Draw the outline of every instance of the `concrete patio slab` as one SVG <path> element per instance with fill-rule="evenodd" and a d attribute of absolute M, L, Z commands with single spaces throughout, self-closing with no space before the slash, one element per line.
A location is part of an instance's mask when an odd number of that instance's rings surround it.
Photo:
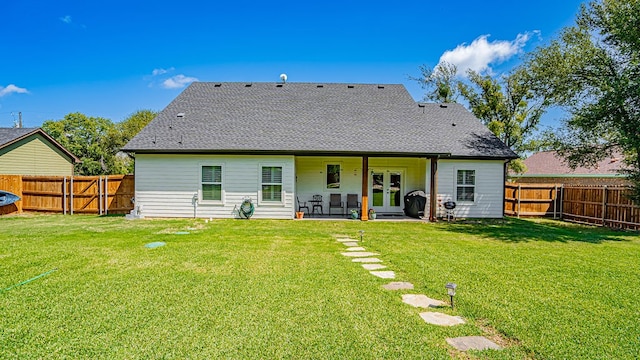
<path fill-rule="evenodd" d="M 407 304 L 415 307 L 426 308 L 435 307 L 446 306 L 447 304 L 439 300 L 431 299 L 425 295 L 417 294 L 402 294 L 402 301 Z"/>
<path fill-rule="evenodd" d="M 353 252 L 346 252 L 340 253 L 344 256 L 351 257 L 367 257 L 372 256 L 379 255 L 378 253 L 368 252 L 361 252 L 355 251 Z"/>
<path fill-rule="evenodd" d="M 424 312 L 420 313 L 420 317 L 426 322 L 430 324 L 442 326 L 453 326 L 466 323 L 461 317 L 457 316 L 453 316 L 442 313 L 436 312 Z"/>
<path fill-rule="evenodd" d="M 362 264 L 362 267 L 367 270 L 378 270 L 386 268 L 386 266 L 379 264 Z"/>
<path fill-rule="evenodd" d="M 484 350 L 488 349 L 501 350 L 501 347 L 490 340 L 484 337 L 480 336 L 469 336 L 465 337 L 451 338 L 446 338 L 446 342 L 453 347 L 460 351 L 475 350 Z"/>
<path fill-rule="evenodd" d="M 353 247 L 358 246 L 358 243 L 356 242 L 343 242 L 343 245 L 350 247 Z"/>
<path fill-rule="evenodd" d="M 359 247 L 358 246 L 354 247 L 350 247 L 345 250 L 349 251 L 363 251 L 367 250 L 363 247 Z"/>
<path fill-rule="evenodd" d="M 370 271 L 371 274 L 380 278 L 387 279 L 394 279 L 395 277 L 395 272 L 393 271 Z"/>
<path fill-rule="evenodd" d="M 379 263 L 384 261 L 380 259 L 373 257 L 364 257 L 362 258 L 358 258 L 352 259 L 352 262 L 365 263 Z"/>
<path fill-rule="evenodd" d="M 383 285 L 383 287 L 387 290 L 409 290 L 414 289 L 414 285 L 412 283 L 406 282 L 391 282 L 391 283 Z"/>

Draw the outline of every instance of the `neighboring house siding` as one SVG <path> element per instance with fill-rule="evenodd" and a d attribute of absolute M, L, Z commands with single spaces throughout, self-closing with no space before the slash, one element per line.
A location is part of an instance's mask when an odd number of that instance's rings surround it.
<path fill-rule="evenodd" d="M 71 159 L 67 156 L 63 155 L 60 150 L 50 144 L 45 138 L 40 135 L 34 135 L 10 145 L 0 150 L 0 173 L 3 174 L 69 176 L 73 175 L 73 164 Z"/>
<path fill-rule="evenodd" d="M 503 195 L 504 181 L 503 177 L 504 165 L 504 161 L 482 160 L 438 160 L 438 198 L 444 202 L 448 200 L 456 201 L 457 174 L 457 170 L 475 170 L 475 201 L 471 204 L 457 202 L 455 213 L 457 217 L 468 218 L 501 218 L 503 215 Z"/>
<path fill-rule="evenodd" d="M 142 215 L 152 217 L 188 217 L 215 218 L 233 218 L 238 216 L 234 210 L 239 208 L 245 198 L 251 198 L 255 208 L 253 218 L 291 219 L 294 215 L 294 189 L 295 169 L 293 156 L 258 156 L 172 155 L 137 154 L 135 166 L 136 184 L 136 205 L 142 205 Z M 261 166 L 282 166 L 282 203 L 266 203 L 260 200 L 261 190 Z M 222 200 L 218 202 L 209 202 L 201 200 L 201 166 L 222 166 Z M 194 196 L 199 199 L 195 205 Z"/>

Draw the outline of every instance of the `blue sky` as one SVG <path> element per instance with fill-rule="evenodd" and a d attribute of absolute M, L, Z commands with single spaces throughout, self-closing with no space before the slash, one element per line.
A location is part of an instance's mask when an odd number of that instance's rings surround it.
<path fill-rule="evenodd" d="M 289 82 L 401 83 L 405 85 L 416 100 L 422 99 L 423 90 L 408 76 L 419 76 L 418 67 L 423 64 L 433 67 L 442 59 L 458 64 L 459 69 L 472 68 L 497 74 L 507 71 L 518 62 L 523 53 L 547 42 L 563 27 L 573 23 L 581 1 L 570 0 L 508 1 L 317 1 L 153 1 L 21 0 L 5 1 L 0 6 L 4 34 L 0 39 L 0 127 L 11 127 L 21 111 L 25 127 L 34 127 L 49 119 L 61 119 L 65 114 L 79 111 L 91 116 L 106 117 L 117 123 L 138 109 L 161 110 L 192 81 L 279 81 L 280 73 L 287 73 Z M 545 125 L 555 125 L 555 117 L 545 116 Z"/>

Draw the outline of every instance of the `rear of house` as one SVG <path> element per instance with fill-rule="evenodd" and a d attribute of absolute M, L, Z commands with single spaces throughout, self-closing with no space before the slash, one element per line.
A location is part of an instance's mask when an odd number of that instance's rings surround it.
<path fill-rule="evenodd" d="M 404 212 L 404 195 L 413 190 L 423 190 L 428 196 L 425 216 L 433 220 L 440 215 L 442 201 L 452 200 L 457 203 L 457 216 L 495 218 L 503 217 L 503 192 L 505 163 L 516 156 L 470 113 L 458 104 L 417 104 L 402 85 L 287 83 L 193 83 L 171 103 L 123 149 L 136 155 L 136 204 L 145 217 L 178 217 L 229 218 L 238 217 L 238 207 L 248 198 L 255 206 L 254 218 L 291 219 L 301 202 L 308 202 L 319 195 L 322 200 L 313 204 L 320 211 L 341 216 L 348 212 L 347 195 L 357 196 L 360 215 L 366 221 L 369 208 L 380 214 L 396 215 Z M 340 201 L 330 204 L 332 195 Z"/>

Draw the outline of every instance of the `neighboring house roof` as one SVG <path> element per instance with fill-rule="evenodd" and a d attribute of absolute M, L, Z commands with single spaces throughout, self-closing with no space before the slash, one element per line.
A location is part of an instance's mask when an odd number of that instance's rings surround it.
<path fill-rule="evenodd" d="M 78 158 L 40 128 L 0 128 L 0 150 L 17 142 L 34 135 L 39 134 L 71 159 L 74 163 L 79 163 L 82 161 Z"/>
<path fill-rule="evenodd" d="M 456 157 L 491 158 L 507 159 L 518 157 L 460 104 L 417 104 L 402 85 L 291 83 L 232 83 L 194 82 L 187 88 L 122 149 L 126 151 L 144 153 L 278 153 L 285 154 L 402 155 L 419 156 L 436 155 Z"/>
<path fill-rule="evenodd" d="M 621 154 L 615 155 L 598 162 L 595 168 L 578 167 L 575 169 L 571 169 L 564 159 L 554 151 L 537 152 L 523 161 L 527 167 L 527 171 L 521 175 L 515 175 L 518 177 L 609 177 L 622 176 L 620 171 L 624 166 Z"/>

